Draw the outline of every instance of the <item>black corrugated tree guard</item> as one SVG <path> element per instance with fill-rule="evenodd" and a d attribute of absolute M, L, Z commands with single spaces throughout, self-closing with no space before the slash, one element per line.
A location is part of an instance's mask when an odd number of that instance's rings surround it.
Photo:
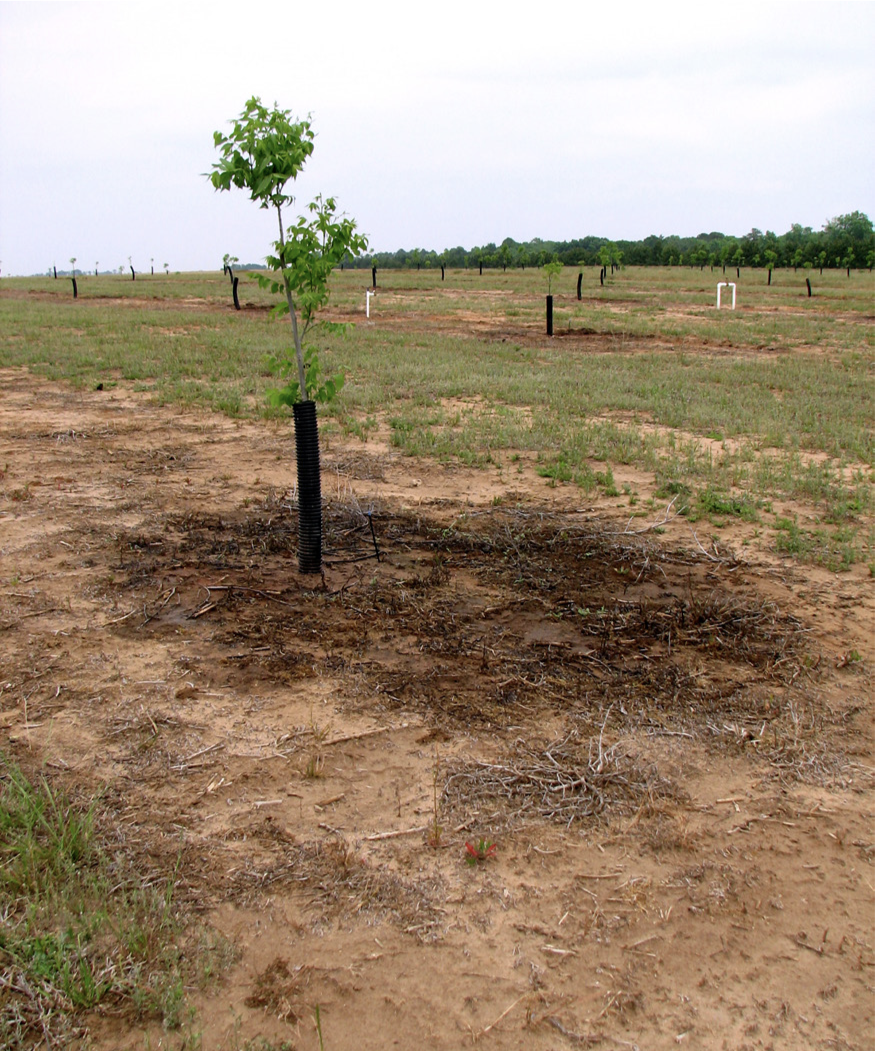
<path fill-rule="evenodd" d="M 284 228 L 282 210 L 295 199 L 284 191 L 287 183 L 295 179 L 313 150 L 314 135 L 310 120 L 294 120 L 289 111 L 265 107 L 257 97 L 250 98 L 228 134 L 214 132 L 214 144 L 222 153 L 209 176 L 215 189 L 245 188 L 262 209 L 275 208 L 280 232 L 272 255 L 265 257 L 273 275 L 258 274 L 260 284 L 285 298 L 273 310 L 278 315 L 289 313 L 294 343 L 293 353 L 269 361 L 274 372 L 286 381 L 284 387 L 267 392 L 272 404 L 292 406 L 295 426 L 299 515 L 298 562 L 301 573 L 319 573 L 322 565 L 322 510 L 316 401 L 331 401 L 344 383 L 342 375 L 320 381 L 320 368 L 315 348 L 304 349 L 305 336 L 316 321 L 316 313 L 328 301 L 330 272 L 347 254 L 355 256 L 367 247 L 366 239 L 357 233 L 355 221 L 337 214 L 334 198 L 317 197 L 291 227 Z M 320 322 L 324 329 L 343 328 Z"/>
<path fill-rule="evenodd" d="M 555 257 L 552 261 L 548 262 L 544 265 L 544 272 L 547 283 L 546 310 L 546 329 L 548 337 L 553 335 L 553 310 L 552 279 L 560 275 L 563 269 L 563 264 Z"/>

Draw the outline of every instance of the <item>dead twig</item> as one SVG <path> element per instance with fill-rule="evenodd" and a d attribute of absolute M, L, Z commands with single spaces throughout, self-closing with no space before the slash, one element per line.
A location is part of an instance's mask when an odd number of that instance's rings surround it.
<path fill-rule="evenodd" d="M 523 994 L 508 1007 L 490 1024 L 473 1036 L 475 1041 L 492 1030 L 520 1003 L 524 1000 L 527 994 Z"/>
<path fill-rule="evenodd" d="M 399 727 L 388 726 L 346 735 L 323 742 L 323 747 L 327 747 L 339 744 L 357 740 L 380 734 L 391 732 Z"/>
<path fill-rule="evenodd" d="M 597 1035 L 585 1034 L 580 1034 L 568 1029 L 554 1016 L 550 1016 L 544 1020 L 556 1029 L 564 1036 L 573 1043 L 590 1045 L 591 1046 L 602 1042 L 602 1037 Z"/>
<path fill-rule="evenodd" d="M 606 533 L 607 536 L 640 535 L 662 528 L 669 524 L 682 513 L 683 509 L 671 513 L 672 509 L 680 494 L 677 494 L 670 502 L 667 506 L 661 520 L 657 521 L 639 529 L 629 529 L 632 519 L 630 519 L 625 529 L 620 532 Z"/>
<path fill-rule="evenodd" d="M 429 826 L 420 826 L 408 829 L 388 831 L 369 835 L 362 837 L 367 841 L 377 841 L 384 840 L 420 833 L 426 830 Z"/>

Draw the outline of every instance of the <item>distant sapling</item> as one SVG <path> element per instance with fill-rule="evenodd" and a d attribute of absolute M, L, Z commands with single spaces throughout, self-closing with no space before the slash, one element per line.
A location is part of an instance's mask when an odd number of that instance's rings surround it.
<path fill-rule="evenodd" d="M 547 294 L 552 295 L 552 280 L 560 275 L 563 269 L 563 265 L 557 258 L 545 264 L 543 268 L 547 282 Z"/>

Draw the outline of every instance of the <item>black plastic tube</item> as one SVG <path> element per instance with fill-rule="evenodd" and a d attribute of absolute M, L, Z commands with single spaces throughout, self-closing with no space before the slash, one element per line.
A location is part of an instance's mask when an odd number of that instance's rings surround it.
<path fill-rule="evenodd" d="M 314 401 L 298 402 L 293 406 L 298 482 L 298 564 L 300 573 L 320 573 L 322 566 L 322 509 L 320 464 L 316 405 Z"/>

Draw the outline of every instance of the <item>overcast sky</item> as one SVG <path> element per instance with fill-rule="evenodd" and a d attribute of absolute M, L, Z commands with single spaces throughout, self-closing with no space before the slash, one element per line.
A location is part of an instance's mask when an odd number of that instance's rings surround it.
<path fill-rule="evenodd" d="M 36 274 L 76 256 L 78 268 L 134 266 L 187 270 L 219 267 L 226 251 L 246 262 L 262 261 L 276 235 L 274 220 L 239 191 L 217 194 L 204 176 L 216 158 L 211 133 L 224 129 L 252 94 L 313 119 L 317 146 L 295 191 L 301 206 L 322 191 L 357 221 L 373 249 L 470 247 L 506 238 L 566 240 L 591 234 L 617 239 L 718 230 L 739 236 L 754 227 L 783 234 L 795 221 L 819 229 L 830 217 L 859 209 L 875 218 L 875 3 L 712 4 L 551 2 L 519 6 L 485 0 L 415 2 L 279 0 L 270 3 L 0 2 L 0 262 L 3 274 Z"/>

